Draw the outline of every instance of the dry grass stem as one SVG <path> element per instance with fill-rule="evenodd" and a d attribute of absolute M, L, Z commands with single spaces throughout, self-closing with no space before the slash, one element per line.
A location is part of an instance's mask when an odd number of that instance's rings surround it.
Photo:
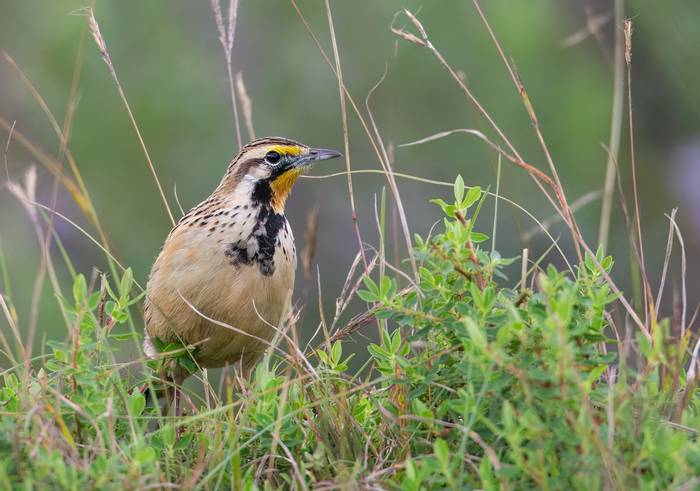
<path fill-rule="evenodd" d="M 309 280 L 311 276 L 313 263 L 316 250 L 318 230 L 318 226 L 320 215 L 320 209 L 318 205 L 316 205 L 307 216 L 307 221 L 305 233 L 305 244 L 302 253 L 302 269 L 305 280 Z"/>
<path fill-rule="evenodd" d="M 403 203 L 394 174 L 392 162 L 390 158 L 380 133 L 375 122 L 369 102 L 375 90 L 381 85 L 387 74 L 387 68 L 385 65 L 385 71 L 376 84 L 369 91 L 365 101 L 365 105 L 377 145 L 381 152 L 380 162 L 386 173 L 387 180 L 394 199 L 395 205 L 405 241 L 408 252 L 413 249 L 410 232 Z M 414 279 L 417 283 L 419 279 L 418 270 L 413 254 L 408 254 Z"/>
<path fill-rule="evenodd" d="M 564 208 L 565 199 L 560 193 L 557 184 L 548 176 L 538 169 L 525 162 L 505 134 L 497 124 L 490 114 L 467 86 L 463 78 L 445 59 L 437 48 L 433 45 L 429 39 L 426 31 L 422 24 L 409 10 L 403 10 L 404 14 L 408 17 L 419 32 L 423 41 L 421 45 L 428 49 L 436 58 L 441 65 L 447 70 L 450 75 L 467 97 L 470 102 L 497 134 L 510 150 L 512 157 L 506 153 L 502 153 L 505 157 L 528 172 L 534 178 L 535 182 L 545 196 L 555 209 L 561 213 L 560 208 Z M 556 194 L 557 201 L 553 200 L 542 181 Z M 571 221 L 567 218 L 567 224 Z"/>
<path fill-rule="evenodd" d="M 676 235 L 680 247 L 681 255 L 681 280 L 682 284 L 681 291 L 681 330 L 680 328 L 681 338 L 685 335 L 688 324 L 687 323 L 687 288 L 686 284 L 687 274 L 687 260 L 684 239 L 675 218 L 675 213 L 672 213 L 672 215 L 667 217 Z"/>
<path fill-rule="evenodd" d="M 565 195 L 564 189 L 559 178 L 557 170 L 548 147 L 543 136 L 538 118 L 524 86 L 511 63 L 505 55 L 505 53 L 480 5 L 479 0 L 473 0 L 473 4 L 497 49 L 502 60 L 507 69 L 518 92 L 535 131 L 537 139 L 544 154 L 550 170 L 551 175 L 556 185 L 554 190 L 562 210 L 562 214 L 565 215 L 567 224 L 570 229 L 579 262 L 583 259 L 580 249 L 579 243 L 583 240 L 582 235 L 574 218 Z"/>
<path fill-rule="evenodd" d="M 555 214 L 541 221 L 542 228 L 539 226 L 534 226 L 527 230 L 523 234 L 523 240 L 527 242 L 541 233 L 545 229 L 549 230 L 552 226 L 564 220 L 560 214 Z M 603 196 L 604 192 L 603 190 L 593 190 L 579 197 L 573 201 L 570 206 L 572 211 L 575 213 L 588 205 L 597 201 Z"/>
<path fill-rule="evenodd" d="M 349 91 L 340 78 L 339 82 L 346 97 L 358 119 L 368 139 L 384 170 L 384 173 L 387 174 L 386 168 L 387 164 L 383 159 L 383 154 L 374 139 L 370 128 Z M 307 31 L 316 45 L 324 60 L 333 72 L 337 80 L 339 77 L 335 65 L 326 53 L 316 35 L 296 3 L 296 0 L 291 0 L 292 5 Z M 390 186 L 395 202 L 399 202 L 400 198 L 398 194 L 398 190 L 393 187 L 390 181 Z M 404 231 L 404 240 L 409 244 L 411 240 L 411 236 Z"/>
<path fill-rule="evenodd" d="M 342 71 L 332 17 L 329 0 L 326 0 L 325 4 L 326 8 L 328 24 L 330 29 L 333 53 L 335 62 L 334 70 L 337 76 L 343 133 L 344 154 L 347 172 L 347 181 L 351 212 L 351 219 L 355 230 L 356 236 L 361 253 L 365 270 L 367 270 L 368 264 L 364 249 L 364 243 L 362 239 L 355 201 L 352 177 L 350 173 L 351 169 L 351 163 L 349 139 L 349 134 L 346 103 Z"/>
<path fill-rule="evenodd" d="M 212 0 L 212 9 L 216 25 L 219 33 L 219 37 L 225 56 L 229 88 L 234 118 L 237 141 L 239 149 L 243 145 L 240 128 L 240 123 L 236 98 L 234 87 L 234 80 L 232 68 L 232 56 L 235 34 L 238 4 L 238 0 L 229 0 L 228 22 L 225 26 L 219 0 Z"/>
<path fill-rule="evenodd" d="M 574 269 L 564 252 L 558 244 L 558 240 L 553 237 L 547 228 L 543 226 L 541 221 L 525 208 L 502 194 L 498 194 L 498 199 L 503 201 L 520 211 L 537 225 L 541 229 L 543 234 L 550 240 L 560 255 L 562 260 L 566 263 L 568 269 L 573 273 Z M 423 183 L 452 188 L 454 183 L 432 179 L 422 177 L 404 173 L 394 172 L 394 176 L 404 179 Z M 324 179 L 341 176 L 345 176 L 346 172 L 335 173 L 322 175 L 307 175 L 302 177 L 308 179 Z M 387 174 L 382 169 L 358 169 L 351 172 L 354 174 Z M 489 196 L 496 197 L 495 193 L 489 191 L 485 191 Z"/>
<path fill-rule="evenodd" d="M 630 153 L 630 160 L 631 166 L 635 223 L 637 235 L 637 245 L 639 253 L 639 264 L 643 285 L 645 325 L 648 325 L 650 312 L 651 290 L 647 274 L 642 235 L 641 219 L 639 203 L 639 196 L 637 182 L 637 166 L 636 162 L 633 120 L 632 85 L 631 74 L 632 52 L 632 24 L 630 20 L 625 20 L 624 27 L 625 49 L 624 55 L 627 68 L 627 99 L 628 121 Z"/>
<path fill-rule="evenodd" d="M 674 233 L 674 227 L 672 223 L 670 223 L 671 220 L 675 221 L 675 219 L 678 209 L 674 208 L 671 213 L 669 220 L 669 227 L 662 271 L 655 303 L 657 314 L 661 308 L 661 304 L 663 296 L 667 274 L 672 252 Z"/>
<path fill-rule="evenodd" d="M 51 227 L 45 232 L 42 226 L 39 214 L 37 210 L 39 206 L 36 202 L 36 190 L 37 174 L 35 166 L 31 166 L 27 170 L 24 177 L 24 183 L 20 184 L 12 181 L 6 183 L 7 188 L 20 202 L 24 208 L 33 226 L 36 237 L 40 246 L 47 244 L 47 240 L 46 235 L 51 234 Z M 42 265 L 49 274 L 52 287 L 59 295 L 62 291 L 59 279 L 47 250 L 42 250 Z M 25 356 L 22 357 L 25 362 L 31 357 L 31 346 L 28 341 L 33 341 L 32 333 L 36 328 L 28 330 L 28 337 Z M 32 308 L 30 312 L 30 319 L 38 315 L 35 304 L 38 296 L 36 288 L 40 282 L 36 281 L 33 296 Z M 50 211 L 54 212 L 54 207 L 44 207 Z M 64 317 L 64 321 L 67 322 L 67 318 L 64 311 L 61 311 Z"/>
<path fill-rule="evenodd" d="M 256 137 L 252 119 L 252 102 L 249 96 L 243 79 L 242 72 L 239 71 L 236 75 L 236 89 L 241 102 L 244 119 L 249 138 L 249 140 L 254 140 Z"/>
<path fill-rule="evenodd" d="M 591 255 L 596 268 L 609 284 L 614 293 L 620 293 L 619 289 L 608 274 L 602 268 L 594 253 L 583 239 L 570 207 L 567 201 L 557 175 L 555 167 L 543 138 L 536 115 L 524 89 L 504 53 L 478 3 L 474 0 L 474 4 L 489 32 L 519 92 L 535 130 L 540 145 L 544 152 L 554 177 L 544 181 L 555 194 L 559 205 L 553 201 L 538 178 L 540 174 L 529 172 L 543 193 L 565 220 L 571 233 L 579 261 L 583 260 L 580 248 Z M 515 148 L 486 110 L 480 103 L 456 72 L 447 62 L 438 50 L 431 43 L 424 28 L 418 19 L 408 11 L 403 11 L 419 31 L 427 49 L 431 51 L 441 64 L 450 74 L 470 100 L 506 144 L 518 161 L 518 165 L 528 170 L 530 166 L 524 162 Z M 647 338 L 651 338 L 647 327 L 624 297 L 620 296 L 619 300 L 629 315 Z"/>
<path fill-rule="evenodd" d="M 153 163 L 125 94 L 118 77 L 107 48 L 105 40 L 100 31 L 99 26 L 94 15 L 92 8 L 87 8 L 86 13 L 88 17 L 90 31 L 106 65 L 116 85 L 120 97 L 126 109 L 133 128 L 134 128 L 142 150 L 146 158 L 149 167 L 154 179 L 172 225 L 176 223 Z"/>

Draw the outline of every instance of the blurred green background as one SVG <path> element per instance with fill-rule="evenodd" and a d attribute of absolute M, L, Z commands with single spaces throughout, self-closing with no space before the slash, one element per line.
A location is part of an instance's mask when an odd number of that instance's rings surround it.
<path fill-rule="evenodd" d="M 185 210 L 206 197 L 217 184 L 237 148 L 224 57 L 209 2 L 178 0 L 97 0 L 95 13 L 123 86 L 173 209 L 177 210 L 174 189 Z M 526 160 L 546 171 L 546 162 L 514 86 L 471 2 L 332 1 L 331 5 L 345 82 L 364 114 L 367 93 L 387 70 L 387 76 L 369 102 L 384 142 L 395 146 L 452 128 L 474 128 L 493 135 L 454 82 L 428 51 L 399 38 L 389 30 L 395 13 L 406 7 L 418 14 L 436 46 L 464 78 Z M 700 197 L 694 188 L 700 181 L 700 28 L 700 3 L 694 0 L 636 0 L 626 2 L 625 13 L 633 19 L 633 95 L 637 162 L 645 244 L 650 277 L 659 279 L 668 226 L 666 214 L 677 205 L 689 260 L 689 302 L 692 309 L 698 299 L 697 261 L 700 231 Z M 613 3 L 609 0 L 489 0 L 483 6 L 500 41 L 524 82 L 571 201 L 603 187 L 613 88 Z M 117 90 L 92 39 L 88 35 L 70 146 L 118 258 L 133 267 L 137 280 L 144 284 L 151 264 L 171 226 Z M 257 136 L 281 135 L 326 148 L 344 148 L 337 82 L 289 1 L 240 0 L 234 50 L 234 72 L 241 72 L 253 105 L 253 120 Z M 0 48 L 10 54 L 33 82 L 60 123 L 65 117 L 75 63 L 86 19 L 78 11 L 86 1 L 0 0 Z M 320 180 L 302 179 L 289 201 L 287 213 L 302 251 L 305 225 L 310 209 L 321 207 L 316 257 L 328 316 L 358 248 L 352 224 L 345 176 Z M 456 135 L 426 145 L 396 149 L 395 170 L 428 178 L 451 181 L 460 172 L 468 185 L 496 186 L 496 156 L 483 143 L 470 136 Z M 35 277 L 42 257 L 32 226 L 20 203 L 3 186 L 0 190 L 0 233 L 21 328 L 27 325 Z M 0 116 L 47 152 L 56 155 L 60 144 L 42 111 L 13 68 L 3 60 L 0 64 Z M 533 223 L 519 211 L 504 205 L 500 209 L 497 249 L 505 256 L 516 256 L 527 245 L 535 258 L 551 245 L 542 234 L 523 240 Z M 399 183 L 411 229 L 425 235 L 440 214 L 429 198 L 450 196 L 450 189 L 400 179 Z M 554 212 L 532 181 L 519 169 L 504 162 L 501 192 L 544 220 Z M 360 227 L 367 243 L 378 244 L 373 203 L 387 181 L 380 175 L 354 176 Z M 89 275 L 93 268 L 107 270 L 103 254 L 73 227 L 58 219 L 55 227 L 79 270 Z M 617 258 L 615 277 L 629 290 L 629 250 L 622 212 L 616 198 L 609 249 Z M 355 116 L 349 113 L 351 160 L 355 169 L 379 169 L 379 164 Z M 48 283 L 44 289 L 39 316 L 39 334 L 57 338 L 66 333 Z M 327 53 L 332 53 L 324 1 L 299 0 L 299 5 Z M 308 302 L 303 324 L 307 336 L 318 323 L 316 278 L 305 279 L 299 271 L 295 298 Z M 1 177 L 18 180 L 35 160 L 15 142 L 11 142 Z M 595 245 L 601 208 L 598 199 L 577 213 L 586 238 Z M 66 192 L 59 190 L 57 209 L 94 233 Z M 628 133 L 624 124 L 620 159 L 623 183 L 631 196 Z M 52 176 L 39 165 L 37 200 L 49 204 L 51 199 Z M 332 161 L 313 170 L 316 175 L 343 171 L 343 162 Z M 480 226 L 490 233 L 493 205 L 489 202 Z M 562 227 L 552 228 L 568 252 L 573 253 Z M 673 286 L 679 289 L 678 258 L 674 258 Z M 395 26 L 412 30 L 405 17 L 399 17 Z M 600 19 L 600 28 L 593 36 L 585 30 Z M 67 271 L 59 269 L 59 277 L 68 284 Z M 399 255 L 406 256 L 402 241 L 397 243 Z M 0 130 L 3 149 L 8 134 Z"/>

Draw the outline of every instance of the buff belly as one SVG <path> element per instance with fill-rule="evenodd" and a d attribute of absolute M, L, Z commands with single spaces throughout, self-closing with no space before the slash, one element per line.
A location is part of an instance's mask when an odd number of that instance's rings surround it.
<path fill-rule="evenodd" d="M 148 338 L 158 338 L 167 342 L 181 342 L 196 345 L 195 359 L 202 368 L 211 368 L 239 364 L 246 373 L 252 368 L 266 349 L 290 303 L 296 265 L 293 237 L 286 230 L 280 237 L 274 255 L 274 272 L 264 275 L 257 264 L 237 264 L 224 254 L 227 240 L 214 234 L 206 237 L 189 227 L 168 239 L 152 270 L 148 283 L 145 307 L 146 333 L 145 350 L 149 356 L 155 356 L 156 352 Z"/>

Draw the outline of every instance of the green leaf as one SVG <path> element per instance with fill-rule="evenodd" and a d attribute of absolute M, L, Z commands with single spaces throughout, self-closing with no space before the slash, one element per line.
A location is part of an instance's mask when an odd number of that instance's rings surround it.
<path fill-rule="evenodd" d="M 470 236 L 473 243 L 481 243 L 487 241 L 489 237 L 485 234 L 476 232 L 471 232 Z"/>
<path fill-rule="evenodd" d="M 190 446 L 191 442 L 193 438 L 193 433 L 187 433 L 183 435 L 182 435 L 178 441 L 175 444 L 173 448 L 176 450 L 183 450 Z"/>
<path fill-rule="evenodd" d="M 372 356 L 376 359 L 380 361 L 384 361 L 388 360 L 391 356 L 389 352 L 379 346 L 375 344 L 368 345 L 368 350 Z"/>
<path fill-rule="evenodd" d="M 437 438 L 433 445 L 434 454 L 443 469 L 444 470 L 449 469 L 449 449 L 446 441 L 441 438 Z"/>
<path fill-rule="evenodd" d="M 605 364 L 601 364 L 592 369 L 586 378 L 586 386 L 591 387 L 596 382 L 609 366 Z"/>
<path fill-rule="evenodd" d="M 16 374 L 12 373 L 5 373 L 3 377 L 5 385 L 8 387 L 15 389 L 19 387 L 19 379 Z"/>
<path fill-rule="evenodd" d="M 509 400 L 505 400 L 502 407 L 502 418 L 504 426 L 505 432 L 509 436 L 517 432 L 516 422 L 516 418 L 514 410 Z"/>
<path fill-rule="evenodd" d="M 97 291 L 91 294 L 88 300 L 88 310 L 93 311 L 96 309 L 99 303 L 100 297 L 100 293 L 101 292 Z"/>
<path fill-rule="evenodd" d="M 111 334 L 110 333 L 109 338 L 118 341 L 124 341 L 132 339 L 138 339 L 142 336 L 137 332 L 126 332 L 128 333 L 116 334 Z"/>
<path fill-rule="evenodd" d="M 392 343 L 392 339 L 389 330 L 385 329 L 383 329 L 381 333 L 382 341 L 382 345 L 384 348 L 391 349 Z"/>
<path fill-rule="evenodd" d="M 174 424 L 168 424 L 163 426 L 160 432 L 162 442 L 169 447 L 173 446 L 176 440 L 176 430 Z"/>
<path fill-rule="evenodd" d="M 123 297 L 127 297 L 131 289 L 133 281 L 133 273 L 131 268 L 127 268 L 124 272 L 119 287 L 120 298 Z"/>
<path fill-rule="evenodd" d="M 413 409 L 413 413 L 418 416 L 422 418 L 430 419 L 434 419 L 435 416 L 429 407 L 419 399 L 414 399 L 412 402 Z"/>
<path fill-rule="evenodd" d="M 379 297 L 377 295 L 366 290 L 358 290 L 357 293 L 358 297 L 366 302 L 371 303 L 379 301 Z"/>
<path fill-rule="evenodd" d="M 188 352 L 187 356 L 181 356 L 178 360 L 179 365 L 186 369 L 189 373 L 193 373 L 197 371 L 198 367 L 196 363 Z"/>
<path fill-rule="evenodd" d="M 342 354 L 342 345 L 340 341 L 336 341 L 333 345 L 331 351 L 331 357 L 334 364 L 338 364 L 340 361 Z"/>
<path fill-rule="evenodd" d="M 132 415 L 137 416 L 141 415 L 145 407 L 146 401 L 144 396 L 139 391 L 135 390 L 133 394 L 129 398 L 129 404 Z"/>
<path fill-rule="evenodd" d="M 112 317 L 115 322 L 119 324 L 124 322 L 129 319 L 128 318 L 128 314 L 125 312 L 121 310 L 116 310 L 112 312 Z"/>
<path fill-rule="evenodd" d="M 378 297 L 380 296 L 380 291 L 378 285 L 368 276 L 364 276 L 363 278 L 363 282 L 368 291 L 370 292 Z"/>
<path fill-rule="evenodd" d="M 465 186 L 464 185 L 464 181 L 461 175 L 457 175 L 454 185 L 454 194 L 456 203 L 461 203 L 464 197 Z"/>
<path fill-rule="evenodd" d="M 462 203 L 463 208 L 468 208 L 478 201 L 482 193 L 482 189 L 478 186 L 475 186 L 468 190 L 466 197 Z"/>
<path fill-rule="evenodd" d="M 142 447 L 136 451 L 134 455 L 134 459 L 135 463 L 141 465 L 149 463 L 154 461 L 156 457 L 155 450 L 151 447 Z"/>
<path fill-rule="evenodd" d="M 401 334 L 399 329 L 396 329 L 392 335 L 391 342 L 391 352 L 394 353 L 398 353 L 402 343 Z"/>
<path fill-rule="evenodd" d="M 444 211 L 446 207 L 449 206 L 444 200 L 440 199 L 431 199 L 429 202 L 433 204 L 440 206 Z"/>
<path fill-rule="evenodd" d="M 590 253 L 586 252 L 585 255 L 584 261 L 586 268 L 592 273 L 596 273 L 597 269 L 593 260 L 593 256 Z"/>
<path fill-rule="evenodd" d="M 408 457 L 405 462 L 405 469 L 406 477 L 408 477 L 408 479 L 412 481 L 416 481 L 417 474 L 416 473 L 415 465 L 410 457 Z"/>
<path fill-rule="evenodd" d="M 612 256 L 607 256 L 601 261 L 601 265 L 604 270 L 609 273 L 611 270 L 614 263 Z"/>
<path fill-rule="evenodd" d="M 330 359 L 325 351 L 319 349 L 316 353 L 319 358 L 324 365 L 330 365 Z"/>
<path fill-rule="evenodd" d="M 382 299 L 386 299 L 390 291 L 391 287 L 391 280 L 392 279 L 387 276 L 383 276 L 381 279 L 380 284 L 380 296 Z"/>
<path fill-rule="evenodd" d="M 81 273 L 75 277 L 73 285 L 73 295 L 74 301 L 76 305 L 82 305 L 87 293 L 85 277 Z"/>

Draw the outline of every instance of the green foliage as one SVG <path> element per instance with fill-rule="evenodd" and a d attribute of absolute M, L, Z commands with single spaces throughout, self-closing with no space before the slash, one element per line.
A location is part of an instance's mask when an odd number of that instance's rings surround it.
<path fill-rule="evenodd" d="M 103 277 L 99 290 L 90 291 L 83 276 L 75 276 L 72 298 L 60 298 L 69 334 L 64 342 L 51 341 L 44 357 L 4 371 L 0 395 L 0 481 L 5 487 L 122 489 L 160 486 L 165 482 L 196 489 L 260 489 L 351 484 L 399 489 L 592 489 L 671 488 L 697 485 L 700 459 L 698 400 L 693 385 L 686 387 L 683 372 L 688 339 L 670 343 L 668 322 L 653 325 L 651 340 L 640 335 L 634 364 L 611 336 L 610 305 L 616 298 L 601 271 L 610 272 L 614 261 L 599 251 L 573 271 L 536 267 L 524 278 L 510 279 L 506 273 L 514 262 L 479 246 L 488 238 L 474 229 L 485 194 L 478 186 L 467 190 L 461 177 L 454 185 L 454 203 L 433 200 L 446 214 L 441 229 L 428 238 L 416 237 L 415 258 L 419 265 L 419 284 L 406 287 L 387 274 L 363 278 L 364 286 L 356 295 L 369 304 L 382 327 L 379 342 L 368 346 L 370 361 L 367 371 L 351 374 L 341 339 L 317 349 L 306 361 L 294 355 L 273 364 L 261 362 L 248 382 L 226 377 L 222 395 L 212 389 L 205 400 L 189 393 L 188 416 L 178 419 L 161 416 L 140 390 L 148 364 L 119 366 L 115 353 L 135 342 L 130 310 L 141 298 L 131 294 L 133 280 L 129 269 L 112 285 Z M 159 349 L 169 355 L 152 366 L 158 370 L 170 359 L 182 364 L 192 359 L 190 346 L 159 344 Z"/>

